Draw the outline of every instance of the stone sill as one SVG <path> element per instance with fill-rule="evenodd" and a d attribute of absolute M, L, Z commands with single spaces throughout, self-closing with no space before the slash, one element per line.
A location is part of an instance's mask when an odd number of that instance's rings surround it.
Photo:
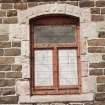
<path fill-rule="evenodd" d="M 87 93 L 87 94 L 73 95 L 52 95 L 40 96 L 41 95 L 34 96 L 25 95 L 27 96 L 22 95 L 24 96 L 19 96 L 19 103 L 39 103 L 54 102 L 82 102 L 93 101 L 94 99 L 94 93 Z"/>

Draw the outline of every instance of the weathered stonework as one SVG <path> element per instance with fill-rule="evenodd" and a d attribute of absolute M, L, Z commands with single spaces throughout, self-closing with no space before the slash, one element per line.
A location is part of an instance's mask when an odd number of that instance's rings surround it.
<path fill-rule="evenodd" d="M 105 1 L 103 0 L 58 0 L 4 0 L 0 0 L 0 104 L 21 104 L 26 105 L 24 104 L 35 105 L 104 105 L 105 103 L 105 53 L 105 17 Z M 61 95 L 55 96 L 57 95 L 51 96 L 52 95 L 46 96 L 31 96 L 30 93 L 30 57 L 30 41 L 29 20 L 35 17 L 42 15 L 46 15 L 47 14 L 63 14 L 75 16 L 79 18 L 80 20 L 80 41 L 81 49 L 80 47 L 81 55 L 81 67 L 82 93 L 79 95 Z"/>

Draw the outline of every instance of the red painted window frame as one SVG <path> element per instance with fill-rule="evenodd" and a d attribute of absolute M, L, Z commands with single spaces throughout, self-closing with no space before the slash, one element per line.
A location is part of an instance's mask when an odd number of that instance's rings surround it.
<path fill-rule="evenodd" d="M 47 15 L 43 16 L 40 16 L 30 20 L 30 70 L 31 70 L 30 72 L 31 76 L 30 83 L 30 87 L 31 95 L 54 95 L 71 94 L 80 94 L 81 92 L 81 72 L 80 55 L 80 30 L 79 19 L 75 17 L 66 15 Z M 67 25 L 75 25 L 76 27 L 76 41 L 75 43 L 63 44 L 57 44 L 59 45 L 53 44 L 47 44 L 41 45 L 43 44 L 35 45 L 34 42 L 34 26 L 41 25 L 39 24 L 47 25 L 45 24 L 50 25 L 56 25 L 56 23 L 60 25 L 66 24 Z M 60 49 L 77 49 L 77 61 L 78 77 L 78 85 L 76 85 L 72 86 L 72 85 L 68 87 L 66 86 L 59 87 L 59 80 L 58 59 L 57 60 L 58 56 L 58 50 Z M 35 86 L 34 81 L 34 71 L 35 73 L 34 66 L 34 51 L 38 49 L 38 50 L 49 49 L 53 49 L 53 63 L 57 66 L 53 66 L 53 86 Z M 61 22 L 63 23 L 57 23 L 58 19 L 57 18 L 65 19 Z M 53 18 L 55 22 L 53 22 L 49 19 L 51 19 Z"/>

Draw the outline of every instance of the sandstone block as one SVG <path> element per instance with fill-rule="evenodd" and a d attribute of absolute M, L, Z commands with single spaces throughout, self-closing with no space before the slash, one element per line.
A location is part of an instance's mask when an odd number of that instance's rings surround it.
<path fill-rule="evenodd" d="M 100 37 L 98 38 L 105 38 L 105 31 L 100 31 L 98 36 Z"/>
<path fill-rule="evenodd" d="M 0 35 L 0 41 L 8 41 L 9 40 L 9 36 L 7 35 Z"/>
<path fill-rule="evenodd" d="M 3 21 L 4 24 L 16 24 L 18 21 L 17 17 L 7 17 L 9 18 L 4 18 Z"/>
<path fill-rule="evenodd" d="M 95 96 L 95 100 L 98 101 L 105 101 L 105 93 L 97 93 Z"/>
<path fill-rule="evenodd" d="M 13 87 L 14 88 L 10 88 L 6 87 L 8 88 L 1 88 L 0 93 L 2 95 L 11 95 L 15 94 L 15 88 Z"/>
<path fill-rule="evenodd" d="M 96 6 L 99 7 L 105 7 L 105 1 L 103 0 L 99 0 L 101 1 L 96 1 Z"/>
<path fill-rule="evenodd" d="M 92 40 L 88 40 L 88 45 L 91 46 L 105 46 L 105 39 L 90 39 Z"/>
<path fill-rule="evenodd" d="M 5 78 L 5 72 L 0 72 L 0 78 Z"/>
<path fill-rule="evenodd" d="M 0 65 L 0 71 L 10 71 L 11 69 L 11 65 Z"/>
<path fill-rule="evenodd" d="M 92 1 L 83 1 L 81 0 L 80 3 L 80 7 L 93 7 L 94 6 L 94 2 Z"/>
<path fill-rule="evenodd" d="M 105 83 L 105 76 L 100 76 L 96 78 L 98 84 L 99 83 Z"/>
<path fill-rule="evenodd" d="M 100 8 L 91 8 L 91 13 L 94 14 L 100 14 Z"/>
<path fill-rule="evenodd" d="M 12 65 L 12 71 L 21 71 L 22 69 L 22 65 Z"/>
<path fill-rule="evenodd" d="M 17 56 L 21 55 L 21 50 L 16 48 L 13 48 L 9 49 L 4 49 L 4 53 L 5 51 L 4 55 L 7 56 Z"/>
<path fill-rule="evenodd" d="M 13 64 L 15 60 L 13 57 L 0 57 L 0 64 Z"/>
<path fill-rule="evenodd" d="M 16 83 L 16 90 L 18 91 L 16 91 L 18 95 L 29 95 L 30 93 L 30 88 L 29 81 L 27 80 L 18 80 Z"/>
<path fill-rule="evenodd" d="M 1 9 L 12 9 L 13 7 L 14 6 L 10 3 L 2 3 L 1 5 Z"/>
<path fill-rule="evenodd" d="M 22 73 L 20 72 L 7 72 L 6 74 L 6 78 L 21 78 L 22 77 Z"/>
<path fill-rule="evenodd" d="M 91 69 L 89 72 L 90 75 L 95 75 L 96 76 L 103 75 L 103 69 Z"/>
<path fill-rule="evenodd" d="M 7 14 L 8 17 L 17 16 L 17 10 L 9 10 L 8 9 Z"/>
<path fill-rule="evenodd" d="M 104 21 L 104 16 L 100 15 L 92 15 L 91 20 L 96 22 L 99 21 Z"/>
<path fill-rule="evenodd" d="M 6 42 L 2 41 L 4 42 L 0 42 L 0 48 L 7 48 L 11 47 L 11 42 Z"/>
<path fill-rule="evenodd" d="M 90 63 L 89 67 L 92 68 L 105 68 L 105 62 L 101 62 L 97 63 Z"/>
<path fill-rule="evenodd" d="M 6 11 L 4 10 L 0 10 L 0 17 L 5 17 L 6 15 Z"/>
<path fill-rule="evenodd" d="M 100 92 L 105 92 L 105 84 L 99 84 L 101 85 L 97 85 L 97 91 Z"/>
<path fill-rule="evenodd" d="M 4 52 L 4 50 L 2 49 L 0 49 L 0 56 L 3 56 Z"/>
<path fill-rule="evenodd" d="M 17 9 L 21 9 L 22 10 L 27 9 L 27 3 L 15 3 L 14 8 Z"/>
<path fill-rule="evenodd" d="M 91 53 L 105 53 L 105 48 L 103 47 L 88 47 L 88 52 Z"/>
<path fill-rule="evenodd" d="M 19 41 L 16 41 L 12 42 L 12 47 L 21 47 L 21 42 Z"/>
<path fill-rule="evenodd" d="M 0 98 L 0 104 L 18 104 L 18 96 L 3 96 L 1 97 Z"/>
<path fill-rule="evenodd" d="M 15 84 L 15 80 L 13 79 L 0 79 L 0 87 L 9 86 L 14 86 Z"/>

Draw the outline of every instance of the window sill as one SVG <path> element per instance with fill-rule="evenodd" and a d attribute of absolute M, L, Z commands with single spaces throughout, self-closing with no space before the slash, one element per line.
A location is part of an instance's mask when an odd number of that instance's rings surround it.
<path fill-rule="evenodd" d="M 43 96 L 45 95 L 41 96 L 42 95 L 32 96 L 27 95 L 25 96 L 20 96 L 19 99 L 19 103 L 38 103 L 53 102 L 74 102 L 78 101 L 76 102 L 81 101 L 82 102 L 89 101 L 93 101 L 94 97 L 94 93 L 86 93 L 88 94 L 74 95 L 49 95 Z"/>

